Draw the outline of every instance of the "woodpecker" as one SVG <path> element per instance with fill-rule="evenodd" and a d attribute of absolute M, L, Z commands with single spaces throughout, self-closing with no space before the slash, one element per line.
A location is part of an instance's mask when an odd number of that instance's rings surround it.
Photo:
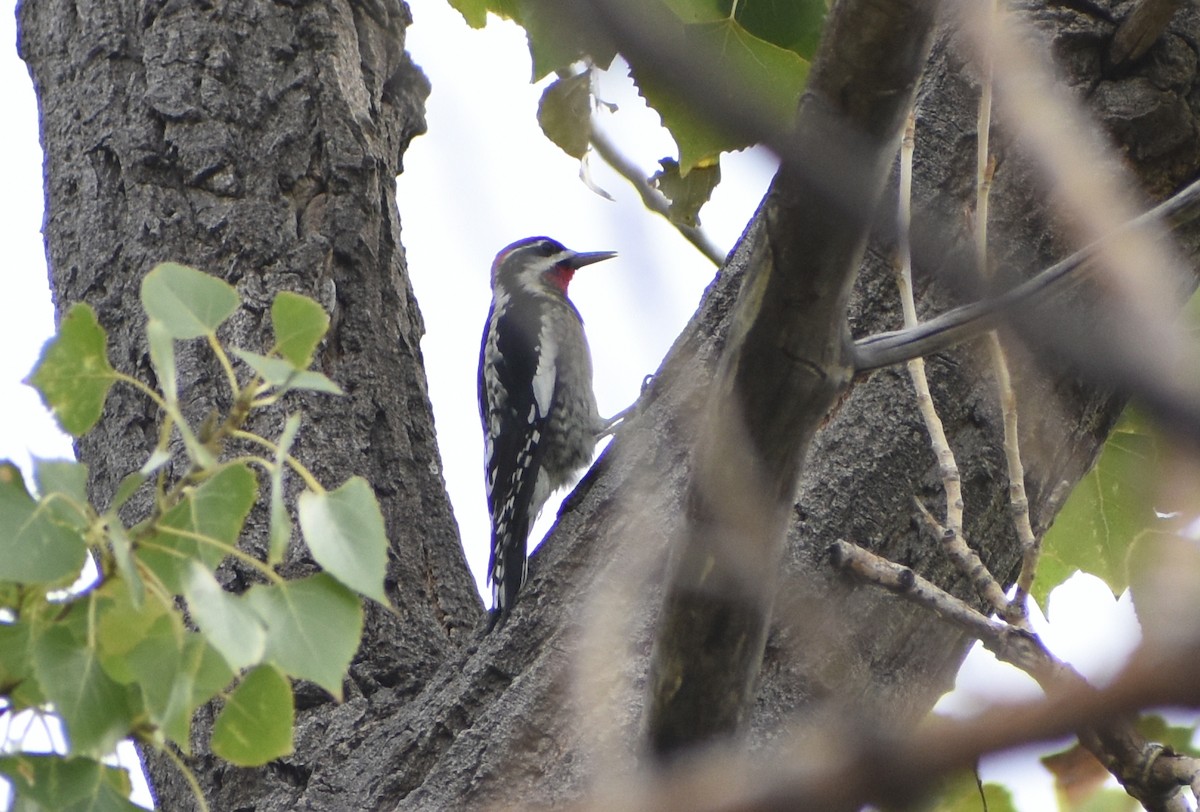
<path fill-rule="evenodd" d="M 497 254 L 491 269 L 492 300 L 483 335 L 478 374 L 478 397 L 485 444 L 485 483 L 492 530 L 488 574 L 493 600 L 487 631 L 506 620 L 527 577 L 527 542 L 530 529 L 551 492 L 569 483 L 590 463 L 596 442 L 613 423 L 600 418 L 593 389 L 591 358 L 580 314 L 566 294 L 577 269 L 615 256 L 615 252 L 576 252 L 547 237 L 530 237 L 509 245 Z"/>

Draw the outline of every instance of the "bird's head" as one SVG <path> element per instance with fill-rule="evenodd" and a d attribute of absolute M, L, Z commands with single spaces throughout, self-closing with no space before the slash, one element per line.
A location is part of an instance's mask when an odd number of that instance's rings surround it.
<path fill-rule="evenodd" d="M 503 249 L 497 254 L 492 267 L 492 285 L 502 284 L 507 290 L 525 289 L 530 291 L 543 290 L 550 286 L 565 295 L 576 270 L 590 264 L 615 257 L 616 251 L 577 252 L 548 237 L 539 236 L 526 238 L 513 243 Z"/>

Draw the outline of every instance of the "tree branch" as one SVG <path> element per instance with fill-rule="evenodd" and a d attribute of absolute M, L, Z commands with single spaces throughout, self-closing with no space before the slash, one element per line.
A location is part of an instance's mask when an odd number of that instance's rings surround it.
<path fill-rule="evenodd" d="M 1094 690 L 1076 670 L 1053 655 L 1036 635 L 1003 622 L 989 618 L 906 567 L 889 561 L 855 545 L 839 540 L 830 547 L 830 558 L 834 566 L 864 581 L 877 585 L 926 608 L 972 635 L 1001 660 L 1019 668 L 1032 676 L 1050 697 L 1080 695 Z M 1134 726 L 1132 719 L 1123 714 L 1104 718 L 1102 722 L 1084 721 L 1078 731 L 1079 740 L 1122 784 L 1128 793 L 1150 809 L 1175 809 L 1179 787 L 1189 785 L 1198 765 L 1193 758 L 1165 769 L 1153 770 L 1162 748 L 1149 742 Z"/>
<path fill-rule="evenodd" d="M 854 344 L 854 368 L 860 374 L 942 351 L 963 342 L 981 336 L 998 325 L 1006 317 L 1032 303 L 1044 303 L 1048 297 L 1066 290 L 1086 277 L 1091 269 L 1088 264 L 1100 251 L 1129 232 L 1153 223 L 1161 223 L 1171 229 L 1180 228 L 1200 215 L 1200 179 L 1133 220 L 1112 235 L 1088 245 L 1022 283 L 1004 292 L 957 307 L 912 328 L 880 333 L 856 340 Z"/>
<path fill-rule="evenodd" d="M 865 2 L 845 0 L 831 11 L 787 151 L 807 157 L 802 165 L 785 162 L 764 204 L 765 225 L 757 237 L 707 409 L 685 502 L 685 523 L 674 543 L 673 559 L 651 661 L 648 725 L 652 748 L 662 755 L 741 728 L 751 706 L 761 664 L 785 534 L 799 476 L 812 436 L 851 379 L 845 329 L 847 302 L 866 244 L 868 221 L 861 213 L 873 211 L 883 190 L 931 40 L 935 5 L 927 2 Z M 837 194 L 829 192 L 808 170 L 830 159 L 843 175 Z M 704 96 L 710 91 L 690 80 L 687 95 Z M 829 144 L 854 149 L 853 155 L 830 155 Z"/>
<path fill-rule="evenodd" d="M 1200 691 L 1193 676 L 1196 650 L 1179 647 L 1162 658 L 1141 650 L 1110 686 L 1097 690 L 1083 684 L 1038 701 L 997 707 L 968 720 L 938 719 L 922 726 L 903 739 L 891 739 L 870 728 L 811 731 L 781 744 L 771 757 L 716 748 L 675 769 L 663 772 L 646 782 L 609 786 L 577 811 L 609 809 L 704 812 L 765 812 L 784 809 L 818 809 L 830 812 L 856 810 L 869 803 L 893 808 L 911 803 L 926 795 L 942 776 L 973 767 L 981 756 L 1023 744 L 1061 737 L 1089 724 L 1111 724 L 1142 708 L 1164 705 L 1200 705 Z M 1148 784 L 1157 788 L 1156 794 L 1137 798 L 1150 810 L 1174 810 L 1179 788 L 1196 780 L 1196 760 L 1152 745 L 1141 758 Z"/>

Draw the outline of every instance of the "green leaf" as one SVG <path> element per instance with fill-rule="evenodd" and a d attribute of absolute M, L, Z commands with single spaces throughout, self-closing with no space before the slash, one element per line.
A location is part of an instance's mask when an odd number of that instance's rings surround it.
<path fill-rule="evenodd" d="M 1016 812 L 1016 808 L 1009 792 L 1005 787 L 994 783 L 985 783 L 982 787 L 982 792 L 976 775 L 972 772 L 961 772 L 953 775 L 943 781 L 937 791 L 926 801 L 913 807 L 911 812 L 979 812 L 984 809 L 990 812 Z"/>
<path fill-rule="evenodd" d="M 513 16 L 526 30 L 533 66 L 532 80 L 536 82 L 553 72 L 567 69 L 579 60 L 587 60 L 600 69 L 608 68 L 616 54 L 615 46 L 601 26 L 580 27 L 560 11 L 560 7 L 555 0 L 517 0 L 511 3 L 493 3 L 489 8 L 501 16 Z"/>
<path fill-rule="evenodd" d="M 120 578 L 127 586 L 131 602 L 136 607 L 140 607 L 144 599 L 145 590 L 141 575 L 137 569 L 133 553 L 133 545 L 126 529 L 117 517 L 113 516 L 108 518 L 107 526 L 109 539 Z"/>
<path fill-rule="evenodd" d="M 687 24 L 722 21 L 729 18 L 731 0 L 664 0 L 664 4 L 683 22 Z"/>
<path fill-rule="evenodd" d="M 277 294 L 272 304 L 271 315 L 277 350 L 282 357 L 301 369 L 307 369 L 312 361 L 314 351 L 328 330 L 329 316 L 317 302 L 299 294 L 285 291 Z"/>
<path fill-rule="evenodd" d="M 235 312 L 241 300 L 234 288 L 222 280 L 193 268 L 174 263 L 162 263 L 155 267 L 142 281 L 141 298 L 146 314 L 162 323 L 171 337 L 182 340 L 213 334 L 219 325 Z"/>
<path fill-rule="evenodd" d="M 270 522 L 268 562 L 272 565 L 280 563 L 283 559 L 291 536 L 293 525 L 284 503 L 283 478 L 287 465 L 285 461 L 300 426 L 301 417 L 299 413 L 294 413 L 288 417 L 283 431 L 276 445 L 276 453 L 270 479 Z"/>
<path fill-rule="evenodd" d="M 171 454 L 167 449 L 161 448 L 156 448 L 150 455 L 137 472 L 147 478 L 164 466 L 171 460 Z"/>
<path fill-rule="evenodd" d="M 208 470 L 217 467 L 217 461 L 211 452 L 196 436 L 180 411 L 177 403 L 167 403 L 166 411 L 179 432 L 190 459 L 202 469 Z"/>
<path fill-rule="evenodd" d="M 163 448 L 157 448 L 150 455 L 140 469 L 125 476 L 119 484 L 108 510 L 109 515 L 115 515 L 115 511 L 125 504 L 147 480 L 151 476 L 170 461 L 171 457 L 169 451 Z"/>
<path fill-rule="evenodd" d="M 141 471 L 135 471 L 126 475 L 119 484 L 114 494 L 110 511 L 116 510 L 127 502 L 149 477 Z"/>
<path fill-rule="evenodd" d="M 183 659 L 189 672 L 193 677 L 193 693 L 191 703 L 192 707 L 196 708 L 208 701 L 226 688 L 235 676 L 222 655 L 200 633 L 188 632 L 185 642 Z"/>
<path fill-rule="evenodd" d="M 257 481 L 251 469 L 243 462 L 226 466 L 189 493 L 160 519 L 151 535 L 142 540 L 136 552 L 139 559 L 154 571 L 167 587 L 175 594 L 181 593 L 190 560 L 199 560 L 212 571 L 236 544 L 246 518 L 257 497 Z"/>
<path fill-rule="evenodd" d="M 129 591 L 109 580 L 96 591 L 95 597 L 99 601 L 95 634 L 101 665 L 113 680 L 124 685 L 132 684 L 137 678 L 129 666 L 129 653 L 148 635 L 154 626 L 174 612 L 157 599 L 135 604 Z M 182 633 L 182 622 L 177 619 L 176 624 L 178 631 Z"/>
<path fill-rule="evenodd" d="M 76 639 L 68 628 L 57 624 L 34 638 L 32 648 L 35 673 L 46 695 L 64 722 L 72 753 L 100 757 L 108 754 L 131 729 L 136 712 L 136 703 L 132 701 L 129 691 L 110 678 L 101 667 L 97 650 Z"/>
<path fill-rule="evenodd" d="M 147 631 L 130 651 L 127 657 L 127 665 L 141 691 L 150 719 L 167 738 L 179 744 L 184 751 L 188 753 L 190 721 L 192 715 L 193 677 L 184 666 L 183 651 L 186 638 L 177 616 L 163 614 Z"/>
<path fill-rule="evenodd" d="M 155 597 L 139 606 L 133 605 L 124 589 L 110 581 L 99 589 L 100 606 L 96 637 L 102 667 L 114 681 L 140 691 L 147 716 L 165 738 L 175 742 L 187 753 L 189 746 L 190 722 L 195 710 L 229 683 L 234 674 L 220 655 L 206 643 L 201 634 L 184 629 L 182 618 L 174 605 L 164 605 Z"/>
<path fill-rule="evenodd" d="M 581 161 L 589 149 L 592 131 L 591 120 L 592 103 L 591 80 L 591 71 L 587 70 L 580 74 L 559 79 L 549 85 L 541 96 L 537 116 L 538 122 L 544 134 L 568 155 Z"/>
<path fill-rule="evenodd" d="M 81 570 L 86 556 L 86 545 L 79 529 L 59 517 L 58 512 L 35 502 L 29 494 L 19 470 L 9 462 L 0 463 L 0 580 L 24 583 L 56 583 L 77 576 Z"/>
<path fill-rule="evenodd" d="M 268 631 L 266 660 L 273 662 L 291 676 L 316 682 L 340 701 L 344 674 L 359 644 L 363 621 L 362 606 L 357 596 L 324 572 L 304 579 L 269 586 L 257 585 L 247 592 L 248 602 L 266 624 Z"/>
<path fill-rule="evenodd" d="M 730 79 L 748 95 L 752 95 L 772 116 L 781 130 L 789 128 L 794 118 L 809 69 L 809 62 L 794 52 L 754 36 L 732 19 L 684 25 L 684 37 L 688 46 Z M 679 147 L 681 172 L 685 177 L 693 168 L 717 157 L 720 152 L 741 149 L 751 145 L 749 141 L 697 117 L 689 104 L 683 102 L 655 75 L 635 64 L 632 71 L 641 93 L 651 107 L 657 111 Z"/>
<path fill-rule="evenodd" d="M 40 498 L 39 503 L 50 511 L 56 520 L 79 531 L 84 531 L 88 527 L 87 512 L 89 504 L 87 493 L 88 470 L 86 465 L 72 461 L 34 459 L 34 478 Z"/>
<path fill-rule="evenodd" d="M 810 61 L 816 53 L 827 9 L 827 0 L 793 0 L 787 3 L 779 3 L 774 0 L 737 0 L 736 21 L 753 35 L 797 54 Z M 722 5 L 729 6 L 733 0 L 723 0 Z"/>
<path fill-rule="evenodd" d="M 1141 531 L 1162 526 L 1155 513 L 1154 498 L 1159 453 L 1156 439 L 1125 419 L 1111 435 L 1095 466 L 1080 482 L 1070 496 L 1043 540 L 1043 552 L 1032 594 L 1043 608 L 1050 590 L 1079 570 L 1099 576 L 1118 596 L 1129 584 L 1127 559 L 1130 548 Z"/>
<path fill-rule="evenodd" d="M 100 762 L 84 758 L 66 758 L 55 755 L 22 754 L 0 758 L 0 772 L 11 783 L 16 801 L 15 810 L 45 810 L 49 812 L 142 812 L 142 808 L 129 801 L 131 783 L 127 770 L 108 766 Z"/>
<path fill-rule="evenodd" d="M 665 4 L 684 23 L 707 23 L 728 21 L 733 10 L 733 19 L 754 36 L 797 54 L 810 61 L 815 54 L 827 8 L 827 0 L 795 0 L 782 4 L 774 0 L 738 0 L 734 10 L 733 0 L 664 0 Z"/>
<path fill-rule="evenodd" d="M 293 750 L 292 739 L 294 708 L 291 690 L 287 678 L 272 666 L 261 666 L 248 674 L 229 698 L 214 724 L 211 741 L 213 752 L 235 765 L 246 767 L 258 766 L 290 754 Z"/>
<path fill-rule="evenodd" d="M 178 380 L 173 338 L 165 325 L 157 319 L 151 318 L 146 327 L 152 366 L 158 379 L 159 387 L 168 403 L 176 403 L 178 392 Z"/>
<path fill-rule="evenodd" d="M 30 640 L 31 636 L 29 624 L 23 621 L 8 623 L 0 623 L 0 686 L 4 686 L 2 691 L 10 704 L 4 710 L 10 713 L 42 704 L 45 698 L 34 674 L 31 656 Z"/>
<path fill-rule="evenodd" d="M 234 354 L 246 363 L 268 383 L 282 391 L 301 389 L 339 395 L 345 394 L 338 386 L 323 374 L 298 368 L 288 360 L 270 357 L 239 349 L 233 349 Z"/>
<path fill-rule="evenodd" d="M 451 6 L 461 14 L 468 25 L 476 30 L 484 27 L 487 21 L 487 16 L 488 5 L 487 0 L 449 0 Z"/>
<path fill-rule="evenodd" d="M 320 494 L 310 491 L 301 494 L 298 501 L 299 520 L 304 538 L 317 563 L 345 585 L 386 605 L 387 599 L 383 589 L 383 577 L 386 567 L 387 541 L 382 514 L 370 485 L 364 478 L 355 476 L 351 478 L 338 489 Z"/>
<path fill-rule="evenodd" d="M 719 163 L 715 161 L 703 163 L 693 168 L 685 177 L 681 176 L 679 164 L 670 158 L 660 160 L 661 171 L 652 176 L 651 181 L 670 202 L 669 213 L 670 220 L 677 225 L 695 228 L 700 224 L 698 214 L 703 205 L 708 202 L 716 185 L 720 182 L 721 175 Z"/>
<path fill-rule="evenodd" d="M 88 504 L 87 491 L 88 469 L 85 464 L 67 460 L 45 460 L 34 458 L 34 478 L 39 494 L 43 498 L 52 494 L 59 494 L 66 497 L 78 505 L 82 506 Z"/>
<path fill-rule="evenodd" d="M 77 303 L 71 307 L 60 325 L 57 335 L 47 342 L 33 371 L 26 382 L 35 387 L 63 430 L 75 436 L 80 436 L 92 428 L 99 419 L 109 390 L 116 378 L 116 372 L 109 363 L 106 352 L 106 335 L 89 304 Z"/>
<path fill-rule="evenodd" d="M 207 569 L 193 561 L 187 575 L 184 591 L 191 616 L 212 646 L 222 655 L 232 670 L 237 671 L 260 662 L 266 649 L 266 630 L 262 621 L 241 597 L 226 592 Z"/>
<path fill-rule="evenodd" d="M 1195 747 L 1192 743 L 1196 729 L 1196 724 L 1179 726 L 1171 725 L 1162 716 L 1151 714 L 1143 714 L 1136 720 L 1136 728 L 1149 741 L 1163 744 L 1170 747 L 1177 753 L 1193 757 L 1200 757 L 1200 748 Z"/>
<path fill-rule="evenodd" d="M 486 22 L 486 12 L 491 12 L 502 18 L 515 21 L 526 30 L 533 66 L 532 81 L 536 82 L 554 71 L 566 69 L 576 62 L 586 59 L 597 67 L 607 68 L 616 54 L 616 49 L 601 26 L 583 27 L 574 25 L 570 17 L 563 14 L 560 5 L 554 0 L 450 0 L 452 6 L 459 10 L 472 27 L 482 27 Z"/>

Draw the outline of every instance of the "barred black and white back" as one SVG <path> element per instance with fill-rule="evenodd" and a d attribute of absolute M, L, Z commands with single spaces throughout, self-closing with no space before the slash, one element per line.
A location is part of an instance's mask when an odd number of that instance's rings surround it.
<path fill-rule="evenodd" d="M 590 462 L 597 435 L 606 424 L 599 417 L 593 390 L 591 360 L 579 313 L 567 297 L 567 287 L 576 269 L 613 256 L 611 252 L 576 253 L 547 237 L 533 237 L 513 243 L 498 254 L 492 268 L 492 302 L 483 334 L 478 377 L 479 405 L 485 440 L 486 491 L 492 527 L 491 554 L 488 570 L 494 600 L 488 630 L 506 619 L 527 576 L 527 547 L 529 531 L 551 492 L 568 483 Z"/>

